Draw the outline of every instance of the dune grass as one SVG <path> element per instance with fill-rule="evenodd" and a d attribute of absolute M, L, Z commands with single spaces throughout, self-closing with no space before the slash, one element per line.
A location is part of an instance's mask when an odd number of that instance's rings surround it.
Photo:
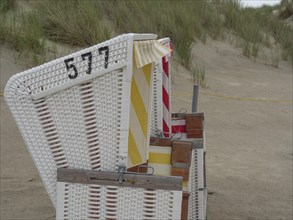
<path fill-rule="evenodd" d="M 205 68 L 204 66 L 199 64 L 194 64 L 196 65 L 192 66 L 190 72 L 193 83 L 198 83 L 201 87 L 206 88 L 207 88 L 207 81 L 205 75 Z"/>
<path fill-rule="evenodd" d="M 264 47 L 273 48 L 279 45 L 283 51 L 284 56 L 281 56 L 286 60 L 290 57 L 292 61 L 293 53 L 293 30 L 281 19 L 274 15 L 272 11 L 280 9 L 283 5 L 273 6 L 264 6 L 261 8 L 242 8 L 239 1 L 232 1 L 232 0 L 220 5 L 220 9 L 225 15 L 225 21 L 224 25 L 226 29 L 232 30 L 232 33 L 239 37 L 244 41 L 241 45 L 242 45 L 243 54 L 248 57 L 252 56 L 257 57 L 260 47 Z M 274 62 L 273 66 L 276 66 L 276 62 Z M 287 4 L 293 5 L 292 2 Z"/>
<path fill-rule="evenodd" d="M 6 0 L 2 0 L 0 6 L 0 43 L 5 43 L 15 50 L 21 54 L 23 53 L 32 55 L 32 57 L 41 56 L 46 52 L 45 47 L 45 36 L 44 31 L 40 22 L 38 14 L 34 11 L 28 12 L 24 12 L 20 10 L 16 7 L 16 1 Z M 35 63 L 38 64 L 38 62 Z"/>
<path fill-rule="evenodd" d="M 169 36 L 172 38 L 174 46 L 180 62 L 185 66 L 189 65 L 191 43 L 197 39 L 205 40 L 207 33 L 216 38 L 220 35 L 221 29 L 221 25 L 216 17 L 211 14 L 214 10 L 212 6 L 205 1 L 188 1 L 184 2 L 178 1 L 90 1 L 86 0 L 82 1 L 68 1 L 42 1 L 35 5 L 40 13 L 45 32 L 50 39 L 56 40 L 74 45 L 83 46 L 91 45 L 103 41 L 111 36 L 129 32 L 138 33 L 155 33 L 162 37 Z M 110 23 L 113 26 L 111 30 L 106 24 Z"/>
<path fill-rule="evenodd" d="M 96 44 L 99 42 L 104 41 L 110 38 L 110 30 L 105 24 L 101 22 L 102 18 L 101 14 L 99 12 L 99 2 L 95 1 L 65 1 L 53 0 L 51 1 L 43 1 L 37 2 L 36 7 L 39 13 L 42 24 L 45 32 L 48 38 L 52 40 L 73 45 L 82 46 L 86 46 Z"/>
<path fill-rule="evenodd" d="M 0 18 L 0 43 L 5 43 L 19 53 L 19 55 L 25 57 L 33 62 L 27 67 L 38 65 L 47 61 L 47 55 L 48 49 L 46 46 L 44 35 L 38 19 L 34 13 L 29 14 L 31 15 L 25 15 L 21 14 L 13 15 L 9 18 L 8 22 L 5 17 Z"/>
<path fill-rule="evenodd" d="M 16 1 L 14 0 L 1 0 L 0 3 L 0 7 L 1 13 L 5 13 L 10 10 L 12 10 L 16 8 Z"/>
<path fill-rule="evenodd" d="M 200 1 L 146 1 L 142 0 L 134 1 L 102 1 L 80 0 L 44 0 L 31 3 L 32 10 L 24 14 L 17 11 L 16 0 L 2 0 L 0 20 L 0 42 L 6 42 L 14 48 L 20 51 L 30 51 L 40 54 L 42 50 L 46 50 L 44 38 L 76 46 L 84 47 L 96 44 L 117 35 L 124 33 L 156 33 L 160 37 L 168 36 L 172 39 L 176 59 L 190 70 L 190 60 L 191 44 L 199 40 L 205 42 L 208 36 L 214 39 L 221 39 L 224 32 L 232 33 L 242 41 L 238 43 L 242 48 L 243 54 L 248 57 L 257 57 L 262 47 L 274 48 L 276 45 L 282 48 L 282 58 L 288 60 L 293 57 L 292 30 L 271 12 L 277 7 L 264 7 L 259 9 L 247 8 L 242 8 L 240 0 L 232 0 L 222 1 L 218 0 Z"/>

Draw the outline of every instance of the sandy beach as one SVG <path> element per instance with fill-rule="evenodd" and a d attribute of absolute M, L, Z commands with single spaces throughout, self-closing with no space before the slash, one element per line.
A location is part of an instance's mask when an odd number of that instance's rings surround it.
<path fill-rule="evenodd" d="M 205 122 L 207 150 L 208 201 L 207 214 L 209 220 L 244 219 L 250 220 L 273 219 L 292 220 L 292 170 L 293 161 L 292 146 L 292 65 L 286 62 L 280 62 L 278 69 L 258 61 L 254 62 L 243 56 L 241 50 L 234 47 L 227 43 L 209 40 L 206 44 L 197 43 L 192 50 L 193 62 L 203 64 L 205 68 L 208 88 L 200 88 L 198 110 L 205 113 Z M 16 56 L 14 52 L 4 45 L 0 49 L 1 106 L 1 219 L 55 219 L 55 211 L 47 194 L 18 129 L 4 100 L 3 93 L 5 85 L 11 76 L 26 69 L 25 62 Z M 175 113 L 184 108 L 191 112 L 192 81 L 189 73 L 182 66 L 172 69 L 173 78 L 172 91 L 172 109 Z"/>

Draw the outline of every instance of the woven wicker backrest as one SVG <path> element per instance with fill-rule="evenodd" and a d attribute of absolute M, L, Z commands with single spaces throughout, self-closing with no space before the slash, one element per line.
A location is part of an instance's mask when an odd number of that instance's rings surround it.
<path fill-rule="evenodd" d="M 119 173 L 66 170 L 58 170 L 57 190 L 58 194 L 56 216 L 57 219 L 148 219 L 152 220 L 165 219 L 180 219 L 181 213 L 182 191 L 182 177 L 159 177 L 148 175 L 125 174 L 122 178 L 123 182 L 118 182 Z"/>
<path fill-rule="evenodd" d="M 136 92 L 133 88 L 132 82 L 135 78 L 133 74 L 133 45 L 135 41 L 152 40 L 157 36 L 152 34 L 126 34 L 114 38 L 110 40 L 31 69 L 15 75 L 9 81 L 5 89 L 5 99 L 10 108 L 31 155 L 54 205 L 56 204 L 56 168 L 73 168 L 108 171 L 115 171 L 120 166 L 130 166 L 128 158 L 129 145 L 140 138 L 130 136 L 130 121 L 135 120 L 131 112 L 132 100 Z M 141 94 L 141 99 L 147 100 L 145 119 L 142 129 L 147 131 L 143 139 L 149 139 L 149 126 L 151 94 L 151 85 L 148 92 Z M 147 150 L 138 151 L 137 153 L 145 154 L 139 162 L 144 163 L 147 158 Z M 143 145 L 137 145 L 143 149 L 147 149 L 148 142 L 144 141 Z M 148 75 L 152 73 L 153 69 L 149 69 Z M 139 112 L 135 112 L 139 121 Z"/>

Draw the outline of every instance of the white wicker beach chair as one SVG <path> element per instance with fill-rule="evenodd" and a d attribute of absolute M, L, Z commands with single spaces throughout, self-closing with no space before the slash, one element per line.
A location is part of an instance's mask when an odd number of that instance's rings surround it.
<path fill-rule="evenodd" d="M 188 209 L 188 219 L 206 219 L 207 193 L 207 189 L 206 166 L 206 147 L 205 140 L 204 117 L 204 113 L 172 113 L 172 118 L 171 122 L 172 128 L 172 138 L 182 141 L 189 141 L 197 143 L 197 146 L 202 146 L 197 149 L 192 151 L 192 156 L 190 170 L 190 180 L 193 180 L 188 182 L 188 190 L 190 193 Z"/>
<path fill-rule="evenodd" d="M 130 173 L 124 173 L 112 172 L 80 171 L 76 170 L 58 169 L 57 188 L 58 195 L 57 202 L 57 211 L 56 218 L 59 219 L 133 219 L 148 219 L 152 220 L 165 219 L 180 219 L 181 213 L 182 191 L 182 177 L 161 177 L 143 174 L 139 175 Z"/>
<path fill-rule="evenodd" d="M 181 219 L 185 219 L 202 220 L 206 219 L 206 198 L 207 190 L 206 186 L 204 153 L 203 144 L 203 139 L 186 140 L 155 138 L 151 138 L 150 151 L 148 165 L 154 169 L 154 175 L 161 176 L 183 176 L 183 192 L 182 212 Z"/>
<path fill-rule="evenodd" d="M 206 219 L 206 199 L 207 193 L 205 173 L 205 163 L 204 136 L 199 134 L 200 137 L 194 138 L 185 138 L 179 139 L 151 138 L 149 154 L 148 167 L 153 168 L 153 175 L 150 176 L 144 173 L 127 173 L 120 172 L 112 173 L 69 170 L 61 170 L 58 174 L 58 180 L 57 189 L 58 193 L 57 206 L 57 219 L 71 219 L 75 218 L 88 219 L 92 218 L 131 219 L 190 219 L 201 220 Z M 190 115 L 193 124 L 198 124 L 195 120 L 200 122 L 199 133 L 203 133 L 203 113 L 195 114 L 187 114 L 187 119 Z M 184 181 L 179 183 L 177 190 L 170 190 L 170 183 L 175 183 L 171 180 L 176 176 L 180 176 Z M 186 119 L 186 114 L 176 114 L 177 118 Z M 185 124 L 189 125 L 189 121 Z M 159 187 L 156 183 L 160 183 Z"/>
<path fill-rule="evenodd" d="M 126 34 L 58 59 L 15 75 L 8 82 L 5 89 L 5 99 L 13 115 L 43 181 L 47 191 L 55 207 L 56 204 L 56 176 L 57 168 L 69 168 L 110 171 L 117 171 L 119 166 L 130 167 L 147 162 L 148 156 L 148 151 L 150 132 L 150 111 L 151 107 L 153 63 L 170 52 L 169 50 L 156 41 L 156 35 L 150 34 Z"/>

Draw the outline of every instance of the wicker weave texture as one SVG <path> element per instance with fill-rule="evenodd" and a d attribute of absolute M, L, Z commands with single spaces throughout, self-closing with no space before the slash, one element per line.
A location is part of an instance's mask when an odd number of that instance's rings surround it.
<path fill-rule="evenodd" d="M 69 87 L 90 78 L 94 78 L 106 69 L 114 69 L 118 66 L 125 66 L 127 62 L 130 58 L 127 52 L 130 35 L 122 35 L 102 43 L 77 52 L 42 65 L 28 70 L 14 76 L 9 82 L 9 87 L 5 90 L 5 95 L 9 97 L 17 95 L 24 98 L 40 95 L 40 93 L 48 92 L 60 89 L 64 89 L 64 87 Z M 67 75 L 75 75 L 72 67 L 69 72 L 65 67 L 64 61 L 73 57 L 72 63 L 75 65 L 79 75 L 73 80 Z M 87 74 L 88 66 L 88 58 L 81 56 L 88 53 L 90 52 L 92 56 L 91 69 L 91 74 Z M 108 47 L 108 59 L 105 59 L 105 50 L 99 50 L 104 47 Z M 108 68 L 104 68 L 106 64 Z"/>
<path fill-rule="evenodd" d="M 162 127 L 163 114 L 162 110 L 162 62 L 160 61 L 155 64 L 153 82 L 153 97 L 152 101 L 151 120 L 151 136 L 157 136 L 161 133 L 163 128 Z"/>
<path fill-rule="evenodd" d="M 206 203 L 205 201 L 206 199 L 203 192 L 204 192 L 205 188 L 204 179 L 204 160 L 203 162 L 204 150 L 202 149 L 194 149 L 192 152 L 190 169 L 188 187 L 190 193 L 189 200 L 189 214 L 188 212 L 189 219 L 200 219 L 198 220 L 204 219 L 205 214 L 206 210 Z"/>
<path fill-rule="evenodd" d="M 152 220 L 163 219 L 180 219 L 181 211 L 182 191 L 152 190 L 140 188 L 111 186 L 92 185 L 58 182 L 57 185 L 58 198 L 57 205 L 57 213 L 56 218 L 58 219 L 148 219 Z"/>
<path fill-rule="evenodd" d="M 22 135 L 43 181 L 47 191 L 55 207 L 56 204 L 56 168 L 73 168 L 109 171 L 117 171 L 118 165 L 124 165 L 127 161 L 130 99 L 130 93 L 132 69 L 133 34 L 122 35 L 105 42 L 50 62 L 18 74 L 10 79 L 5 89 L 5 99 L 11 110 Z M 65 60 L 72 59 L 68 65 L 74 64 L 78 73 L 75 79 L 68 77 L 75 74 L 74 68 L 66 69 Z M 89 74 L 89 53 L 91 53 L 91 74 Z M 109 49 L 107 60 L 105 47 Z"/>

